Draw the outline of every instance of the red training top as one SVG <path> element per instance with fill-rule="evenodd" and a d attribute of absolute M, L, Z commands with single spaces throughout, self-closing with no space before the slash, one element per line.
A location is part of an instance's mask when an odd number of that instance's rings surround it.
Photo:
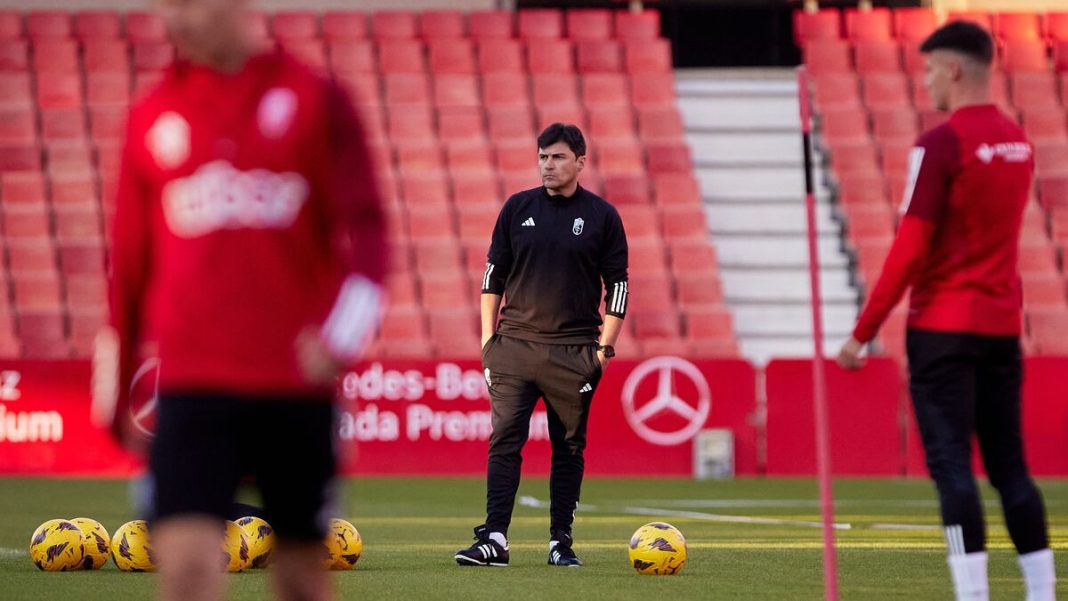
<path fill-rule="evenodd" d="M 909 177 L 901 210 L 903 217 L 883 270 L 852 335 L 862 343 L 870 341 L 907 287 L 912 286 L 907 327 L 927 330 L 1010 336 L 1020 334 L 1021 285 L 1017 265 L 1019 235 L 1024 210 L 1028 201 L 1034 164 L 1032 147 L 1019 126 L 992 105 L 966 106 L 954 112 L 946 123 L 921 135 L 909 158 Z"/>
<path fill-rule="evenodd" d="M 380 288 L 387 260 L 384 217 L 372 163 L 358 119 L 343 91 L 281 52 L 252 56 L 237 73 L 228 74 L 187 62 L 176 62 L 156 88 L 130 110 L 112 244 L 111 321 L 119 340 L 119 404 L 124 401 L 142 341 L 158 340 L 160 390 L 272 396 L 321 396 L 324 391 L 307 383 L 298 370 L 294 339 L 305 327 L 321 328 L 320 335 L 338 360 L 354 360 L 377 325 Z"/>

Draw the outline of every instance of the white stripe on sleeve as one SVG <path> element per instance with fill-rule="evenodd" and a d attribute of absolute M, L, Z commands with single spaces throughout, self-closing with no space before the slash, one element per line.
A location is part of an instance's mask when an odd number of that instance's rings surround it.
<path fill-rule="evenodd" d="M 486 290 L 489 288 L 489 284 L 492 273 L 495 267 L 493 263 L 487 263 L 487 264 L 482 283 L 482 290 Z"/>
<path fill-rule="evenodd" d="M 354 274 L 346 278 L 341 287 L 333 308 L 323 326 L 321 335 L 323 340 L 337 357 L 346 360 L 355 359 L 377 327 L 381 318 L 384 303 L 382 288 L 362 275 Z"/>

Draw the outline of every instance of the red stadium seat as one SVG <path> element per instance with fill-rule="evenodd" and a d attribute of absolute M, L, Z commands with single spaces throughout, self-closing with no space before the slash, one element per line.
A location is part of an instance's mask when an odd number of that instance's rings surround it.
<path fill-rule="evenodd" d="M 690 173 L 693 168 L 693 160 L 689 146 L 685 142 L 680 141 L 676 142 L 651 142 L 646 145 L 647 168 L 650 174 L 654 176 L 664 173 Z"/>
<path fill-rule="evenodd" d="M 581 84 L 582 100 L 587 109 L 600 108 L 613 105 L 621 105 L 625 106 L 631 104 L 627 92 L 627 77 L 621 74 L 609 73 L 601 73 L 599 74 L 588 74 L 581 78 Z M 535 95 L 535 102 L 538 102 Z"/>
<path fill-rule="evenodd" d="M 450 194 L 448 182 L 443 170 L 435 173 L 401 174 L 400 181 L 401 196 L 408 208 L 438 205 L 442 206 L 450 203 Z"/>
<path fill-rule="evenodd" d="M 63 306 L 61 281 L 58 273 L 54 269 L 50 271 L 28 272 L 18 274 L 13 276 L 14 304 L 19 311 L 39 311 L 60 310 Z"/>
<path fill-rule="evenodd" d="M 465 26 L 463 13 L 453 10 L 439 10 L 435 11 L 424 11 L 419 14 L 419 35 L 427 40 L 440 39 L 456 39 L 465 37 Z"/>
<path fill-rule="evenodd" d="M 36 144 L 30 143 L 22 144 L 6 144 L 0 145 L 0 171 L 37 171 L 41 169 L 41 150 Z"/>
<path fill-rule="evenodd" d="M 414 260 L 414 272 L 421 275 L 432 274 L 459 274 L 463 272 L 461 251 L 459 242 L 453 238 L 445 239 L 414 239 L 412 244 Z"/>
<path fill-rule="evenodd" d="M 621 173 L 610 170 L 606 173 L 604 180 L 604 197 L 611 203 L 616 206 L 632 204 L 649 204 L 651 199 L 649 179 L 642 172 L 630 173 Z"/>
<path fill-rule="evenodd" d="M 313 40 L 319 38 L 319 30 L 318 15 L 310 11 L 281 11 L 274 14 L 271 20 L 271 29 L 274 39 L 281 41 L 304 40 Z"/>
<path fill-rule="evenodd" d="M 862 76 L 862 100 L 869 109 L 896 108 L 903 106 L 908 106 L 910 102 L 909 85 L 908 79 L 902 74 L 879 73 Z"/>
<path fill-rule="evenodd" d="M 411 73 L 393 73 L 383 76 L 385 100 L 386 105 L 391 107 L 399 105 L 430 105 L 430 80 L 426 75 Z"/>
<path fill-rule="evenodd" d="M 677 297 L 679 306 L 685 310 L 711 305 L 720 305 L 723 301 L 723 292 L 718 277 L 710 277 L 705 273 L 675 273 Z"/>
<path fill-rule="evenodd" d="M 0 144 L 33 144 L 37 139 L 36 116 L 34 110 L 27 108 L 15 108 L 11 109 L 0 109 Z"/>
<path fill-rule="evenodd" d="M 72 240 L 102 240 L 103 232 L 103 224 L 98 203 L 94 200 L 89 200 L 79 203 L 72 202 L 54 206 L 55 236 L 57 241 Z"/>
<path fill-rule="evenodd" d="M 0 40 L 14 40 L 23 38 L 24 31 L 23 24 L 23 20 L 21 12 L 16 10 L 0 10 Z"/>
<path fill-rule="evenodd" d="M 125 41 L 120 39 L 103 39 L 83 42 L 84 52 L 83 60 L 87 73 L 111 72 L 129 75 L 130 68 L 129 47 Z"/>
<path fill-rule="evenodd" d="M 47 188 L 43 174 L 38 171 L 10 171 L 6 172 L 0 171 L 0 201 L 6 207 L 11 205 L 28 203 L 33 204 L 45 203 L 46 199 L 46 192 Z"/>
<path fill-rule="evenodd" d="M 623 71 L 622 54 L 621 48 L 618 42 L 599 40 L 580 40 L 576 46 L 576 61 L 578 73 L 611 73 Z"/>
<path fill-rule="evenodd" d="M 624 62 L 625 70 L 629 73 L 669 73 L 672 69 L 672 56 L 670 43 L 666 40 L 658 39 L 654 40 L 636 40 L 626 42 L 624 46 Z"/>
<path fill-rule="evenodd" d="M 839 201 L 843 204 L 887 204 L 889 200 L 885 180 L 882 174 L 864 174 L 843 175 L 839 177 Z"/>
<path fill-rule="evenodd" d="M 453 224 L 454 220 L 452 208 L 447 205 L 434 205 L 430 206 L 421 206 L 418 210 L 408 211 L 408 219 L 409 235 L 414 243 L 418 244 L 425 241 L 440 240 L 455 244 L 456 231 Z M 417 273 L 423 267 L 417 262 Z"/>
<path fill-rule="evenodd" d="M 323 42 L 318 39 L 289 39 L 284 41 L 279 41 L 279 46 L 305 65 L 321 73 L 325 73 L 329 69 L 328 64 L 327 52 Z"/>
<path fill-rule="evenodd" d="M 424 290 L 430 288 L 430 293 L 436 296 L 441 294 L 440 290 L 450 289 L 449 293 L 442 296 L 441 301 L 427 303 L 429 331 L 436 350 L 436 356 L 442 359 L 456 359 L 477 357 L 479 347 L 477 312 L 471 300 L 477 290 L 464 278 L 435 278 L 424 280 Z M 449 301 L 456 296 L 461 303 L 455 304 Z"/>
<path fill-rule="evenodd" d="M 937 17 L 933 10 L 925 8 L 896 8 L 893 12 L 895 37 L 911 43 L 905 43 L 906 47 L 917 45 L 916 42 L 921 41 L 929 36 L 938 26 Z"/>
<path fill-rule="evenodd" d="M 9 274 L 13 277 L 17 277 L 21 274 L 29 274 L 45 272 L 54 272 L 57 268 L 56 252 L 49 238 L 41 238 L 39 239 L 11 239 L 6 242 Z"/>
<path fill-rule="evenodd" d="M 417 33 L 417 13 L 409 11 L 379 11 L 371 14 L 371 32 L 373 37 L 378 40 L 413 39 Z"/>
<path fill-rule="evenodd" d="M 472 11 L 468 16 L 468 31 L 471 38 L 480 41 L 490 39 L 509 39 L 513 37 L 514 31 L 514 14 L 510 11 Z"/>
<path fill-rule="evenodd" d="M 368 35 L 368 26 L 366 13 L 355 11 L 343 11 L 341 12 L 325 12 L 322 17 L 323 38 L 331 42 L 348 42 L 366 39 Z"/>
<path fill-rule="evenodd" d="M 1036 342 L 1038 354 L 1063 355 L 1068 355 L 1068 341 L 1063 333 L 1068 330 L 1068 311 L 1062 306 L 1053 306 L 1038 308 L 1032 307 L 1027 309 L 1026 313 L 1027 331 Z"/>
<path fill-rule="evenodd" d="M 1068 174 L 1068 141 L 1062 139 L 1035 144 L 1035 162 L 1037 175 L 1042 179 L 1053 175 L 1060 176 Z"/>
<path fill-rule="evenodd" d="M 444 162 L 441 149 L 436 140 L 413 140 L 397 144 L 396 149 L 397 160 L 395 165 L 400 173 L 439 172 L 444 169 Z"/>
<path fill-rule="evenodd" d="M 453 106 L 480 107 L 479 83 L 477 76 L 472 74 L 452 73 L 434 75 L 434 104 L 439 107 Z"/>
<path fill-rule="evenodd" d="M 921 75 L 925 72 L 926 56 L 920 52 L 918 43 L 913 43 L 909 41 L 905 41 L 902 46 L 903 64 L 904 70 L 910 74 Z"/>
<path fill-rule="evenodd" d="M 36 10 L 26 14 L 25 19 L 27 36 L 34 40 L 48 38 L 70 38 L 72 33 L 70 13 L 66 11 Z"/>
<path fill-rule="evenodd" d="M 630 79 L 630 95 L 631 101 L 638 110 L 662 106 L 674 106 L 676 102 L 674 74 L 668 73 L 662 74 L 646 73 L 632 75 Z"/>
<path fill-rule="evenodd" d="M 685 311 L 686 331 L 687 337 L 694 339 L 728 339 L 733 338 L 733 323 L 731 314 L 728 308 L 721 304 L 710 304 L 691 308 Z"/>
<path fill-rule="evenodd" d="M 701 194 L 697 180 L 692 173 L 661 173 L 653 176 L 653 196 L 656 203 L 662 206 L 673 205 L 699 205 L 701 201 Z"/>
<path fill-rule="evenodd" d="M 1043 38 L 1039 13 L 1033 12 L 1004 12 L 993 15 L 994 35 L 1001 41 L 1026 39 L 1029 40 L 1038 40 Z"/>
<path fill-rule="evenodd" d="M 577 79 L 570 75 L 546 74 L 536 74 L 531 77 L 531 86 L 533 103 L 537 106 L 555 105 L 574 106 L 580 104 L 577 89 Z"/>
<path fill-rule="evenodd" d="M 881 140 L 899 138 L 914 139 L 918 133 L 918 116 L 909 105 L 897 108 L 886 108 L 872 111 L 872 130 L 875 138 Z"/>
<path fill-rule="evenodd" d="M 66 275 L 98 275 L 103 276 L 105 272 L 105 248 L 101 240 L 78 240 L 61 243 L 58 250 L 60 272 Z"/>
<path fill-rule="evenodd" d="M 614 11 L 615 35 L 617 39 L 626 40 L 652 40 L 660 37 L 660 12 L 649 9 L 638 12 L 618 10 Z"/>
<path fill-rule="evenodd" d="M 517 28 L 518 37 L 525 40 L 542 39 L 555 39 L 563 36 L 563 23 L 562 12 L 557 9 L 520 9 L 518 13 Z"/>
<path fill-rule="evenodd" d="M 475 65 L 472 42 L 461 39 L 434 39 L 429 42 L 429 48 L 430 70 L 435 73 L 475 73 Z"/>
<path fill-rule="evenodd" d="M 76 72 L 80 71 L 79 51 L 77 42 L 67 39 L 39 39 L 34 42 L 34 68 L 41 74 L 60 72 Z"/>
<path fill-rule="evenodd" d="M 613 30 L 612 11 L 604 9 L 572 9 L 567 11 L 566 16 L 567 36 L 574 40 L 606 40 L 613 37 Z"/>
<path fill-rule="evenodd" d="M 393 106 L 388 109 L 387 129 L 390 139 L 394 140 L 407 139 L 425 139 L 434 135 L 433 116 L 429 106 L 415 105 L 413 106 Z"/>
<path fill-rule="evenodd" d="M 528 142 L 534 138 L 532 118 L 529 107 L 517 106 L 487 107 L 487 130 L 492 140 L 521 139 Z M 533 158 L 533 149 L 531 153 Z"/>
<path fill-rule="evenodd" d="M 678 141 L 684 137 L 684 127 L 681 116 L 675 107 L 664 106 L 645 108 L 638 111 L 638 134 L 642 139 L 650 142 L 655 141 Z"/>
<path fill-rule="evenodd" d="M 474 245 L 475 253 L 465 246 L 465 259 L 468 272 L 484 269 L 486 261 L 486 249 L 500 210 L 495 193 L 493 202 L 470 202 L 469 197 L 462 200 L 457 204 L 457 215 L 460 239 Z M 490 186 L 491 178 L 487 178 L 485 185 Z M 494 188 L 497 184 L 492 179 Z M 459 192 L 456 199 L 460 200 Z"/>
<path fill-rule="evenodd" d="M 850 47 L 847 42 L 834 39 L 820 39 L 810 41 L 805 45 L 803 53 L 804 61 L 810 72 L 817 76 L 829 73 L 840 73 L 849 72 L 853 69 L 850 57 Z"/>
<path fill-rule="evenodd" d="M 1051 11 L 1046 14 L 1045 22 L 1046 34 L 1051 42 L 1068 41 L 1068 12 Z"/>
<path fill-rule="evenodd" d="M 524 71 L 524 65 L 523 48 L 518 41 L 507 39 L 497 39 L 493 38 L 479 41 L 478 46 L 478 62 L 479 70 L 484 73 L 495 73 L 500 72 L 519 73 Z"/>
<path fill-rule="evenodd" d="M 454 196 L 461 219 L 473 207 L 490 204 L 499 208 L 504 198 L 500 189 L 499 182 L 493 169 L 493 159 L 491 154 L 485 162 L 488 167 L 484 169 L 466 170 L 462 163 L 454 162 L 450 155 L 449 159 L 452 184 Z M 461 221 L 461 236 L 463 236 L 463 225 Z"/>
<path fill-rule="evenodd" d="M 438 135 L 444 143 L 460 143 L 479 142 L 485 140 L 486 134 L 485 130 L 483 108 L 477 103 L 466 106 L 438 106 Z"/>
<path fill-rule="evenodd" d="M 841 36 L 841 15 L 837 9 L 825 9 L 814 12 L 802 11 L 798 10 L 793 13 L 793 27 L 795 42 L 799 47 L 804 47 L 815 40 L 838 40 Z"/>
<path fill-rule="evenodd" d="M 8 40 L 0 39 L 0 71 L 27 71 L 30 67 L 28 44 L 23 40 Z"/>
<path fill-rule="evenodd" d="M 860 91 L 858 79 L 854 73 L 836 73 L 813 77 L 812 86 L 813 97 L 817 110 L 823 111 L 840 108 L 856 110 L 860 105 Z"/>
<path fill-rule="evenodd" d="M 69 312 L 70 335 L 69 340 L 75 358 L 91 358 L 95 349 L 95 339 L 100 329 L 108 323 L 108 314 L 104 305 L 98 307 L 73 310 Z"/>
<path fill-rule="evenodd" d="M 511 172 L 521 171 L 526 172 L 536 172 L 537 166 L 537 150 L 529 139 L 522 139 L 500 140 L 494 142 L 494 153 L 496 166 L 500 171 Z M 505 190 L 510 193 L 510 187 Z"/>
<path fill-rule="evenodd" d="M 482 82 L 482 97 L 484 106 L 528 106 L 530 102 L 530 79 L 526 74 L 519 72 L 491 72 L 483 75 Z"/>
<path fill-rule="evenodd" d="M 860 9 L 845 9 L 845 23 L 846 37 L 851 40 L 887 40 L 891 38 L 891 14 L 889 9 L 883 8 L 873 8 L 868 10 Z"/>
<path fill-rule="evenodd" d="M 384 132 L 384 128 L 378 127 L 381 123 L 381 100 L 380 79 L 373 73 L 346 73 L 340 72 L 335 74 L 336 79 L 348 93 L 354 103 L 360 110 L 361 114 L 374 116 L 367 119 L 370 123 L 365 123 L 369 135 L 376 135 Z"/>
<path fill-rule="evenodd" d="M 863 74 L 879 72 L 898 72 L 902 69 L 900 45 L 896 41 L 890 40 L 858 40 L 854 47 L 856 69 L 858 73 Z"/>
<path fill-rule="evenodd" d="M 331 69 L 336 73 L 376 73 L 376 64 L 374 46 L 370 41 L 354 39 L 345 39 L 329 42 L 329 53 Z"/>
<path fill-rule="evenodd" d="M 86 118 L 84 110 L 80 108 L 73 109 L 69 108 L 62 108 L 42 111 L 41 116 L 41 139 L 46 142 L 68 140 L 80 140 L 86 137 Z"/>
<path fill-rule="evenodd" d="M 2 229 L 5 240 L 12 241 L 18 239 L 33 241 L 48 240 L 51 236 L 51 224 L 47 206 L 42 202 L 5 205 L 3 212 Z"/>
<path fill-rule="evenodd" d="M 43 310 L 36 310 L 20 311 L 17 317 L 18 331 L 22 349 L 22 357 L 28 359 L 61 359 L 70 357 L 70 348 L 66 341 L 64 327 L 64 316 L 60 306 Z"/>
<path fill-rule="evenodd" d="M 1014 39 L 1004 41 L 1002 45 L 1001 60 L 1002 67 L 1009 72 L 1045 72 L 1049 70 L 1050 63 L 1045 42 L 1039 40 Z"/>
<path fill-rule="evenodd" d="M 946 21 L 949 22 L 960 20 L 972 22 L 982 27 L 988 31 L 992 31 L 993 27 L 993 20 L 991 14 L 983 11 L 970 11 L 958 10 L 948 12 Z"/>
<path fill-rule="evenodd" d="M 635 115 L 630 106 L 620 106 L 608 106 L 590 113 L 590 125 L 588 138 L 592 140 L 600 140 L 618 138 L 624 138 L 631 141 L 636 137 L 635 124 Z"/>
<path fill-rule="evenodd" d="M 1009 77 L 1013 105 L 1022 110 L 1037 108 L 1051 108 L 1060 106 L 1057 93 L 1057 83 L 1054 74 L 1047 72 L 1039 73 L 1012 73 Z"/>
<path fill-rule="evenodd" d="M 74 31 L 78 38 L 83 40 L 90 39 L 115 39 L 121 37 L 121 24 L 118 13 L 113 11 L 82 11 L 75 15 Z"/>
<path fill-rule="evenodd" d="M 585 131 L 587 128 L 587 112 L 579 105 L 546 105 L 536 107 L 536 128 L 539 132 L 553 123 L 568 123 L 576 125 L 581 130 Z M 585 177 L 590 178 L 591 174 L 587 173 Z M 592 180 L 587 179 L 587 185 Z"/>
<path fill-rule="evenodd" d="M 526 50 L 527 70 L 533 74 L 568 74 L 575 71 L 573 44 L 566 40 L 540 39 L 526 41 Z"/>
<path fill-rule="evenodd" d="M 846 218 L 846 226 L 850 239 L 854 240 L 871 237 L 883 237 L 893 234 L 895 225 L 894 220 L 893 209 L 888 205 L 844 204 L 842 208 Z"/>
<path fill-rule="evenodd" d="M 662 276 L 666 269 L 666 256 L 663 242 L 658 238 L 641 238 L 628 242 L 628 273 L 633 276 Z"/>
<path fill-rule="evenodd" d="M 132 44 L 149 43 L 165 43 L 167 39 L 166 29 L 163 21 L 155 12 L 130 11 L 126 16 L 126 37 Z"/>
<path fill-rule="evenodd" d="M 643 172 L 645 155 L 644 150 L 637 140 L 630 141 L 619 139 L 608 144 L 595 147 L 594 165 L 607 177 L 611 175 L 626 175 Z"/>
<path fill-rule="evenodd" d="M 1024 307 L 1045 306 L 1059 306 L 1064 307 L 1068 301 L 1066 294 L 1066 287 L 1064 278 L 1058 273 L 1022 273 Z"/>
<path fill-rule="evenodd" d="M 140 71 L 152 71 L 161 70 L 170 65 L 174 58 L 175 54 L 174 47 L 167 43 L 163 42 L 142 42 L 133 44 L 133 65 L 135 70 Z"/>
<path fill-rule="evenodd" d="M 379 326 L 378 337 L 394 340 L 424 340 L 428 335 L 422 310 L 415 306 L 406 305 L 394 306 L 391 301 L 391 306 L 387 309 Z"/>
<path fill-rule="evenodd" d="M 421 73 L 425 71 L 423 43 L 412 40 L 386 38 L 377 43 L 378 70 L 383 74 L 398 73 Z"/>
<path fill-rule="evenodd" d="M 676 310 L 672 306 L 660 309 L 646 309 L 635 308 L 630 314 L 627 321 L 633 323 L 633 331 L 636 338 L 641 339 L 651 338 L 664 339 L 678 339 L 681 331 L 680 318 Z M 638 303 L 635 296 L 634 304 Z"/>
<path fill-rule="evenodd" d="M 690 239 L 668 240 L 670 268 L 676 278 L 685 274 L 691 274 L 700 275 L 706 278 L 718 277 L 718 264 L 715 249 L 707 239 L 699 238 L 688 238 Z"/>
<path fill-rule="evenodd" d="M 105 278 L 101 275 L 68 275 L 65 279 L 66 296 L 68 305 L 72 307 L 98 306 L 106 302 L 106 292 L 107 286 Z"/>
<path fill-rule="evenodd" d="M 1049 274 L 1056 274 L 1058 270 L 1056 248 L 1047 240 L 1021 240 L 1018 253 L 1018 267 L 1021 272 L 1035 272 Z"/>
<path fill-rule="evenodd" d="M 892 176 L 906 176 L 908 172 L 908 165 L 910 152 L 914 146 L 913 140 L 909 138 L 901 138 L 896 141 L 887 142 L 880 144 L 879 152 L 880 158 L 880 165 L 885 174 Z"/>
<path fill-rule="evenodd" d="M 707 218 L 703 208 L 691 206 L 676 206 L 672 205 L 661 207 L 661 219 L 663 235 L 666 239 L 682 239 L 687 238 L 706 239 L 708 234 Z"/>
<path fill-rule="evenodd" d="M 633 204 L 622 204 L 616 207 L 621 217 L 629 240 L 635 241 L 648 239 L 663 243 L 663 238 L 661 234 L 662 226 L 657 208 L 647 203 L 635 203 Z M 655 275 L 659 278 L 665 278 L 665 273 L 648 275 Z M 670 286 L 664 292 L 670 297 Z"/>

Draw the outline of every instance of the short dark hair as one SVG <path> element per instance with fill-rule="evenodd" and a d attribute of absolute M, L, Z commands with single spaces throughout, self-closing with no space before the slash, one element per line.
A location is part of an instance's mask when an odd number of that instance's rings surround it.
<path fill-rule="evenodd" d="M 931 33 L 920 46 L 920 52 L 925 54 L 937 50 L 949 50 L 961 53 L 974 59 L 985 65 L 989 65 L 993 62 L 994 50 L 993 40 L 987 31 L 977 24 L 969 21 L 958 20 L 950 22 Z"/>
<path fill-rule="evenodd" d="M 586 156 L 586 143 L 583 135 L 580 129 L 576 126 L 572 124 L 567 124 L 556 122 L 551 124 L 544 129 L 537 139 L 538 148 L 543 149 L 551 145 L 561 141 L 567 144 L 569 148 L 573 151 L 576 157 Z"/>

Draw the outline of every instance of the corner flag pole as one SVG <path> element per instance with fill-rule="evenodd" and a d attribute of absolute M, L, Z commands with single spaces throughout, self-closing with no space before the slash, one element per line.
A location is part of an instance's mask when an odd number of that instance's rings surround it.
<path fill-rule="evenodd" d="M 835 549 L 833 494 L 831 476 L 827 398 L 823 350 L 824 340 L 821 308 L 822 304 L 819 276 L 818 252 L 811 143 L 811 113 L 806 66 L 801 65 L 797 73 L 805 175 L 807 228 L 814 352 L 813 371 L 813 401 L 818 474 L 821 506 L 823 541 L 823 569 L 826 601 L 838 601 L 836 547 Z"/>

